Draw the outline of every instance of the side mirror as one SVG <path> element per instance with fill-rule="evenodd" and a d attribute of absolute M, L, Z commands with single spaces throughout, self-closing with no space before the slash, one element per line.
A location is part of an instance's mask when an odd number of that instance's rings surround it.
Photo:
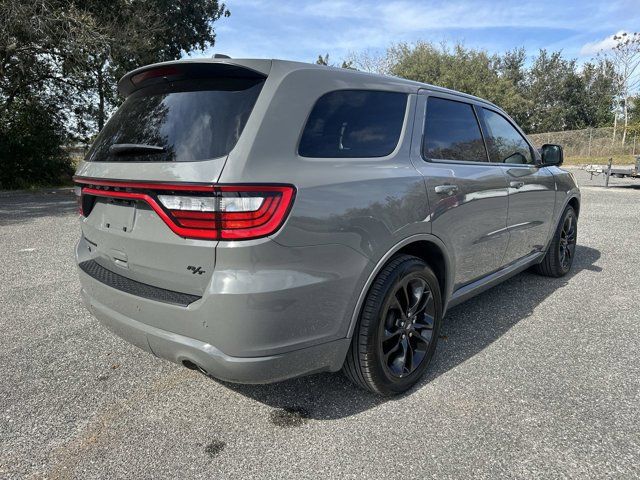
<path fill-rule="evenodd" d="M 544 144 L 540 150 L 543 166 L 558 166 L 562 165 L 564 159 L 563 156 L 563 150 L 562 146 L 553 144 Z"/>

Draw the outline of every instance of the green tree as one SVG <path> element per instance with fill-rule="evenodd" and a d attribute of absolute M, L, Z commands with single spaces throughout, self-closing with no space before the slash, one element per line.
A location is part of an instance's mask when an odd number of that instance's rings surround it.
<path fill-rule="evenodd" d="M 607 59 L 596 59 L 579 68 L 575 60 L 564 58 L 561 52 L 549 52 L 541 49 L 528 68 L 526 51 L 521 47 L 499 54 L 490 54 L 483 50 L 468 48 L 461 44 L 449 45 L 418 41 L 416 44 L 400 43 L 391 46 L 384 55 L 369 52 L 351 53 L 347 57 L 355 68 L 378 73 L 389 73 L 396 76 L 453 89 L 486 99 L 502 107 L 527 132 L 533 133 L 611 125 L 614 119 L 614 109 L 619 81 L 614 62 Z M 329 55 L 319 56 L 317 64 L 329 64 Z M 632 99 L 628 101 L 631 109 Z"/>
<path fill-rule="evenodd" d="M 586 100 L 588 120 L 587 122 L 590 127 L 603 127 L 612 126 L 614 119 L 614 106 L 617 92 L 616 86 L 619 81 L 614 66 L 611 61 L 605 58 L 601 58 L 594 61 L 585 63 L 580 74 L 584 78 L 587 96 Z"/>
<path fill-rule="evenodd" d="M 183 53 L 198 49 L 204 49 L 215 42 L 214 22 L 229 13 L 224 4 L 214 0 L 114 0 L 107 2 L 100 0 L 35 0 L 29 3 L 18 0 L 0 0 L 0 19 L 4 27 L 0 34 L 0 89 L 9 104 L 16 95 L 24 95 L 34 91 L 58 89 L 69 95 L 69 89 L 75 89 L 71 111 L 85 121 L 95 123 L 93 130 L 102 128 L 109 113 L 119 102 L 116 86 L 119 78 L 129 70 L 146 64 L 180 58 Z"/>
<path fill-rule="evenodd" d="M 329 66 L 329 55 L 327 52 L 324 56 L 320 55 L 318 55 L 318 58 L 315 63 L 318 65 L 327 66 Z"/>
<path fill-rule="evenodd" d="M 636 95 L 629 98 L 629 124 L 640 125 L 640 95 Z"/>
<path fill-rule="evenodd" d="M 334 67 L 338 67 L 338 65 L 329 62 L 329 54 L 327 53 L 323 56 L 318 54 L 318 58 L 315 63 L 318 65 L 329 66 Z M 351 69 L 355 69 L 351 61 L 349 60 L 343 60 L 339 68 Z"/>
<path fill-rule="evenodd" d="M 35 185 L 56 185 L 68 181 L 72 171 L 71 162 L 62 147 L 66 140 L 66 132 L 57 112 L 57 105 L 38 98 L 25 99 L 20 96 L 13 100 L 11 109 L 0 109 L 0 189 L 25 188 Z"/>
<path fill-rule="evenodd" d="M 215 0 L 113 0 L 109 2 L 98 0 L 82 0 L 78 2 L 80 9 L 95 19 L 97 30 L 103 32 L 107 40 L 103 48 L 90 52 L 84 59 L 73 66 L 83 80 L 86 91 L 92 92 L 96 98 L 94 102 L 86 104 L 90 118 L 94 116 L 99 131 L 102 127 L 110 112 L 120 102 L 117 91 L 117 80 L 127 72 L 140 66 L 157 62 L 179 59 L 183 53 L 198 49 L 202 50 L 215 43 L 214 21 L 230 14 L 225 5 Z"/>
<path fill-rule="evenodd" d="M 3 143 L 11 135 L 23 135 L 26 140 L 46 146 L 50 150 L 35 149 L 30 153 L 19 149 L 20 138 L 12 139 L 11 149 L 4 143 L 0 159 L 3 168 L 12 164 L 13 172 L 24 184 L 31 174 L 34 181 L 40 181 L 43 168 L 54 168 L 61 151 L 54 140 L 67 142 L 76 139 L 90 139 L 103 125 L 110 112 L 120 101 L 116 88 L 118 79 L 129 70 L 150 63 L 180 58 L 183 53 L 198 49 L 204 49 L 215 42 L 214 22 L 229 13 L 224 4 L 214 0 L 115 0 L 108 2 L 96 0 L 0 0 L 0 116 L 6 124 L 2 126 Z M 52 129 L 41 128 L 42 140 L 38 140 L 38 131 L 28 129 L 25 114 L 41 115 L 33 125 L 46 118 Z M 22 151 L 23 156 L 10 159 L 4 156 Z M 55 173 L 41 177 L 54 178 Z M 4 178 L 3 185 L 12 184 Z M 13 164 L 21 161 L 20 168 Z"/>
<path fill-rule="evenodd" d="M 390 73 L 397 76 L 456 90 L 484 98 L 501 106 L 521 124 L 526 125 L 528 118 L 528 101 L 523 97 L 524 87 L 523 65 L 525 56 L 523 50 L 510 51 L 503 57 L 488 54 L 486 51 L 467 48 L 460 43 L 451 48 L 444 44 L 438 46 L 427 42 L 419 42 L 413 46 L 405 43 L 397 44 L 389 49 Z"/>
<path fill-rule="evenodd" d="M 17 188 L 36 184 L 59 183 L 70 171 L 70 163 L 61 146 L 68 141 L 67 131 L 72 94 L 81 84 L 67 74 L 66 66 L 83 58 L 88 50 L 100 48 L 104 39 L 100 33 L 95 33 L 95 24 L 90 16 L 78 10 L 75 6 L 54 0 L 35 0 L 28 2 L 13 0 L 0 0 L 0 23 L 3 27 L 0 31 L 0 188 Z"/>
<path fill-rule="evenodd" d="M 28 2 L 17 0 L 0 0 L 0 90 L 0 100 L 9 107 L 16 98 L 42 94 L 45 89 L 49 95 L 78 85 L 69 75 L 68 66 L 83 60 L 87 52 L 104 48 L 106 44 L 106 38 L 98 29 L 93 17 L 68 2 L 52 0 L 35 0 Z"/>
<path fill-rule="evenodd" d="M 578 74 L 575 60 L 568 60 L 563 58 L 561 52 L 549 52 L 542 49 L 534 60 L 528 75 L 528 83 L 527 96 L 532 103 L 530 122 L 530 130 L 534 133 L 584 128 L 589 126 L 589 121 L 587 87 L 584 77 Z"/>
<path fill-rule="evenodd" d="M 497 63 L 498 74 L 500 78 L 500 84 L 496 86 L 501 94 L 495 99 L 495 103 L 499 105 L 507 111 L 522 128 L 526 131 L 530 131 L 530 113 L 532 109 L 532 102 L 527 96 L 527 90 L 528 72 L 525 67 L 526 55 L 524 48 L 517 48 L 513 50 L 505 52 L 502 56 L 498 56 Z"/>

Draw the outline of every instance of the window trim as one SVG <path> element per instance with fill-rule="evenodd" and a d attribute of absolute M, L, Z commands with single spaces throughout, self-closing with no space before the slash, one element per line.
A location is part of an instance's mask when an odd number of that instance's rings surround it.
<path fill-rule="evenodd" d="M 491 155 L 489 155 L 489 163 L 496 165 L 503 165 L 511 167 L 519 167 L 528 168 L 540 166 L 540 160 L 537 149 L 532 145 L 526 135 L 515 122 L 510 119 L 510 117 L 497 109 L 482 105 L 483 106 L 479 106 L 482 125 L 483 130 L 486 130 L 486 136 L 489 136 L 490 128 L 489 128 L 485 117 L 484 110 L 490 111 L 502 117 L 523 139 L 529 148 L 532 159 L 532 163 L 522 164 L 523 163 L 496 162 L 491 160 Z M 489 153 L 488 143 L 487 145 L 487 152 Z"/>
<path fill-rule="evenodd" d="M 421 128 L 420 157 L 425 161 L 432 163 L 436 163 L 470 165 L 490 165 L 497 163 L 491 162 L 485 135 L 479 115 L 475 104 L 468 101 L 462 97 L 459 99 L 452 95 L 443 94 L 441 95 L 429 92 L 425 95 L 425 101 L 423 115 L 423 124 Z M 426 135 L 426 127 L 428 102 L 431 97 L 454 102 L 465 104 L 470 106 L 474 114 L 483 143 L 486 156 L 486 161 L 461 160 L 451 159 L 439 159 L 426 157 L 424 150 Z"/>
<path fill-rule="evenodd" d="M 380 161 L 389 159 L 397 155 L 405 140 L 406 133 L 409 126 L 409 119 L 411 110 L 411 94 L 405 91 L 390 89 L 389 90 L 378 88 L 358 88 L 348 87 L 329 90 L 322 93 L 316 98 L 312 106 L 308 111 L 304 121 L 301 126 L 296 144 L 295 154 L 299 160 L 320 162 L 325 161 Z M 310 117 L 318 102 L 327 95 L 338 92 L 347 92 L 345 91 L 366 92 L 393 93 L 400 93 L 405 95 L 405 109 L 399 136 L 394 149 L 388 154 L 383 156 L 365 157 L 326 157 L 304 156 L 300 154 L 300 145 Z"/>

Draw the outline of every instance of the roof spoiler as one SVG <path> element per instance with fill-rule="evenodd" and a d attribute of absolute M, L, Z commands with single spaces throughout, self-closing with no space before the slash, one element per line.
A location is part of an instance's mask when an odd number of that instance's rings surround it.
<path fill-rule="evenodd" d="M 165 62 L 142 67 L 132 71 L 123 76 L 118 83 L 118 90 L 120 94 L 126 97 L 141 88 L 162 83 L 186 79 L 225 78 L 264 79 L 267 75 L 268 69 L 265 73 L 264 68 L 260 70 L 224 61 L 226 59 L 219 59 L 223 61 L 185 61 Z"/>

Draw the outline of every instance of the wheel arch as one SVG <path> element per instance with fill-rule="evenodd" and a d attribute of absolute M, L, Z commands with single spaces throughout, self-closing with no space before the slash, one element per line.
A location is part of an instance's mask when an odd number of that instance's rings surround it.
<path fill-rule="evenodd" d="M 550 232 L 544 250 L 545 253 L 548 250 L 550 245 L 562 219 L 562 215 L 568 206 L 572 207 L 576 213 L 576 215 L 579 219 L 580 207 L 580 196 L 579 192 L 572 195 L 567 199 L 564 199 L 562 206 L 552 224 L 553 228 Z M 542 262 L 544 258 L 544 254 L 539 261 Z"/>
<path fill-rule="evenodd" d="M 395 244 L 378 262 L 370 274 L 360 294 L 351 318 L 347 337 L 352 338 L 365 298 L 378 274 L 395 254 L 406 254 L 418 257 L 427 263 L 433 270 L 439 282 L 443 307 L 443 314 L 446 310 L 446 306 L 451 295 L 453 275 L 451 273 L 453 269 L 452 261 L 443 242 L 436 236 L 425 234 L 420 234 L 409 237 Z"/>
<path fill-rule="evenodd" d="M 571 197 L 567 203 L 567 205 L 572 207 L 576 213 L 576 216 L 579 217 L 580 209 L 580 201 L 578 197 L 574 196 L 572 197 Z"/>
<path fill-rule="evenodd" d="M 439 282 L 441 297 L 444 303 L 446 296 L 447 265 L 442 251 L 439 246 L 427 240 L 418 240 L 404 246 L 393 254 L 405 254 L 414 256 L 420 258 L 432 268 Z"/>

